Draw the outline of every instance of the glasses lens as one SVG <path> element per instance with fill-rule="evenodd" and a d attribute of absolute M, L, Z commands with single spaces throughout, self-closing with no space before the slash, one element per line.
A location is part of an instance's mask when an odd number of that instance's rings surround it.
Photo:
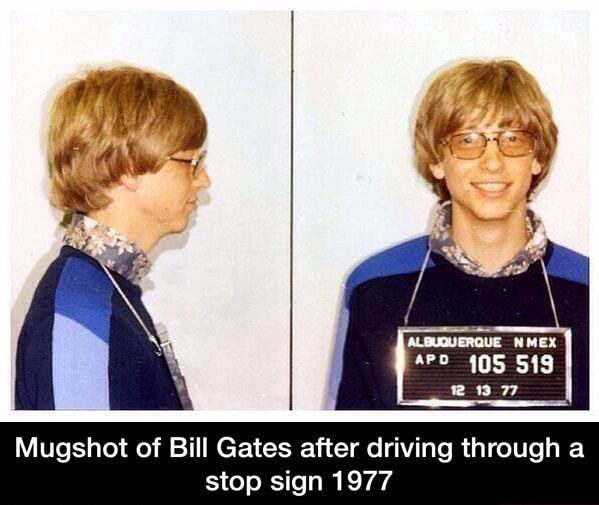
<path fill-rule="evenodd" d="M 535 138 L 532 133 L 525 131 L 504 131 L 498 138 L 499 147 L 502 153 L 507 156 L 517 157 L 526 155 L 534 151 L 535 143 Z"/>
<path fill-rule="evenodd" d="M 458 134 L 451 137 L 449 143 L 451 153 L 456 157 L 463 159 L 475 159 L 480 157 L 484 152 L 486 144 L 486 138 L 481 134 L 474 132 L 467 132 L 469 133 Z"/>

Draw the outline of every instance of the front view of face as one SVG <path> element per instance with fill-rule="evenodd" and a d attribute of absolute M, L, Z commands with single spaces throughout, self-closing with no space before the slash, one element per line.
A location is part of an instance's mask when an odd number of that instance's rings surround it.
<path fill-rule="evenodd" d="M 168 160 L 157 173 L 147 173 L 139 177 L 139 187 L 137 193 L 138 208 L 140 216 L 144 221 L 144 225 L 160 236 L 183 231 L 187 226 L 190 214 L 197 208 L 198 194 L 200 190 L 209 188 L 211 183 L 204 162 L 206 152 L 201 152 L 201 159 L 195 169 L 191 164 L 181 160 L 190 160 L 198 156 L 198 150 L 188 150 L 175 153 L 171 158 L 177 158 Z"/>
<path fill-rule="evenodd" d="M 453 155 L 449 145 L 443 146 L 444 156 L 442 163 L 429 167 L 433 176 L 440 180 L 444 179 L 451 197 L 453 213 L 475 221 L 509 220 L 515 214 L 524 216 L 528 193 L 533 175 L 541 173 L 541 167 L 534 156 L 533 152 L 517 157 L 508 156 L 500 151 L 498 141 L 488 140 L 483 155 L 475 159 L 458 159 Z M 471 132 L 484 132 L 488 139 L 497 138 L 497 133 L 508 129 L 496 123 L 479 128 L 461 130 L 455 133 Z M 472 142 L 466 138 L 465 142 Z"/>

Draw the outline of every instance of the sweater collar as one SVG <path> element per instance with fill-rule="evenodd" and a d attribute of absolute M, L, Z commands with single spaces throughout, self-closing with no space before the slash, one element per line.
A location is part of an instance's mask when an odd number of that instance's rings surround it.
<path fill-rule="evenodd" d="M 451 202 L 445 202 L 438 210 L 429 239 L 429 246 L 432 252 L 439 254 L 464 273 L 480 277 L 505 277 L 523 273 L 534 263 L 545 255 L 548 242 L 545 228 L 539 216 L 530 209 L 526 210 L 526 223 L 529 239 L 523 248 L 509 261 L 492 274 L 485 272 L 481 264 L 476 260 L 472 258 L 458 245 L 454 242 L 450 235 L 451 217 Z"/>
<path fill-rule="evenodd" d="M 80 214 L 74 214 L 71 222 L 63 238 L 63 243 L 84 253 L 96 260 L 111 270 L 121 275 L 130 281 L 137 284 L 149 272 L 151 265 L 147 256 L 137 245 L 122 234 L 110 227 L 102 224 L 87 216 Z"/>

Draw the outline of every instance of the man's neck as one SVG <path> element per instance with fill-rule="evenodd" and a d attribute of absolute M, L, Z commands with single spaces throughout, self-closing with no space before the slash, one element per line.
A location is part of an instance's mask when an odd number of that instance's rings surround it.
<path fill-rule="evenodd" d="M 524 247 L 528 240 L 528 235 L 526 223 L 526 207 L 515 210 L 505 219 L 497 220 L 482 220 L 463 210 L 458 206 L 452 205 L 451 237 L 469 256 L 479 262 L 487 273 L 491 274 L 495 272 L 508 262 Z"/>
<path fill-rule="evenodd" d="M 129 209 L 120 208 L 114 201 L 105 208 L 89 212 L 88 215 L 97 222 L 112 228 L 124 235 L 133 242 L 146 254 L 153 249 L 160 238 L 158 234 L 152 232 L 149 227 L 145 227 L 142 220 L 137 218 Z"/>

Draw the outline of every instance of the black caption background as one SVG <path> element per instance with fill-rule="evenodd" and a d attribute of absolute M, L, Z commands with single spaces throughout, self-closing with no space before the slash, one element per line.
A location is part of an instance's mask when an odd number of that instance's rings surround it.
<path fill-rule="evenodd" d="M 260 501 L 273 498 L 282 502 L 302 500 L 339 499 L 375 500 L 380 503 L 491 504 L 599 504 L 599 473 L 597 423 L 337 423 L 4 423 L 2 453 L 6 468 L 10 469 L 3 480 L 7 493 L 18 498 L 10 503 L 154 503 L 173 504 Z M 26 442 L 33 436 L 44 442 L 84 441 L 90 436 L 96 441 L 118 441 L 122 437 L 128 441 L 128 458 L 73 459 L 68 463 L 59 463 L 52 459 L 16 458 L 16 439 L 21 436 Z M 525 459 L 463 458 L 461 440 L 470 436 L 482 441 L 509 442 L 543 442 L 548 437 L 560 445 L 560 458 L 548 458 L 538 464 Z M 453 442 L 452 462 L 442 463 L 434 458 L 368 458 L 365 448 L 378 437 L 392 442 L 396 436 L 401 441 Z M 238 442 L 290 442 L 293 456 L 287 458 L 223 458 L 216 452 L 216 443 L 223 437 L 232 437 Z M 320 437 L 328 437 L 334 442 L 361 442 L 355 457 L 307 459 L 299 457 L 302 442 L 316 442 Z M 229 475 L 259 475 L 263 487 L 248 497 L 244 491 L 208 491 L 205 484 L 207 475 L 220 475 L 223 470 Z M 370 491 L 351 491 L 347 485 L 339 491 L 331 474 L 340 471 L 393 470 L 385 491 L 380 489 L 384 476 L 376 475 Z M 304 496 L 296 496 L 290 491 L 273 491 L 270 487 L 271 475 L 284 475 L 287 469 L 291 475 L 321 475 L 323 482 L 323 491 L 307 491 Z M 205 437 L 208 441 L 208 457 L 169 458 L 169 437 Z M 162 437 L 161 457 L 142 459 L 135 455 L 135 446 L 140 442 L 151 442 L 157 437 Z M 572 441 L 584 444 L 584 458 L 569 458 L 569 449 Z"/>

